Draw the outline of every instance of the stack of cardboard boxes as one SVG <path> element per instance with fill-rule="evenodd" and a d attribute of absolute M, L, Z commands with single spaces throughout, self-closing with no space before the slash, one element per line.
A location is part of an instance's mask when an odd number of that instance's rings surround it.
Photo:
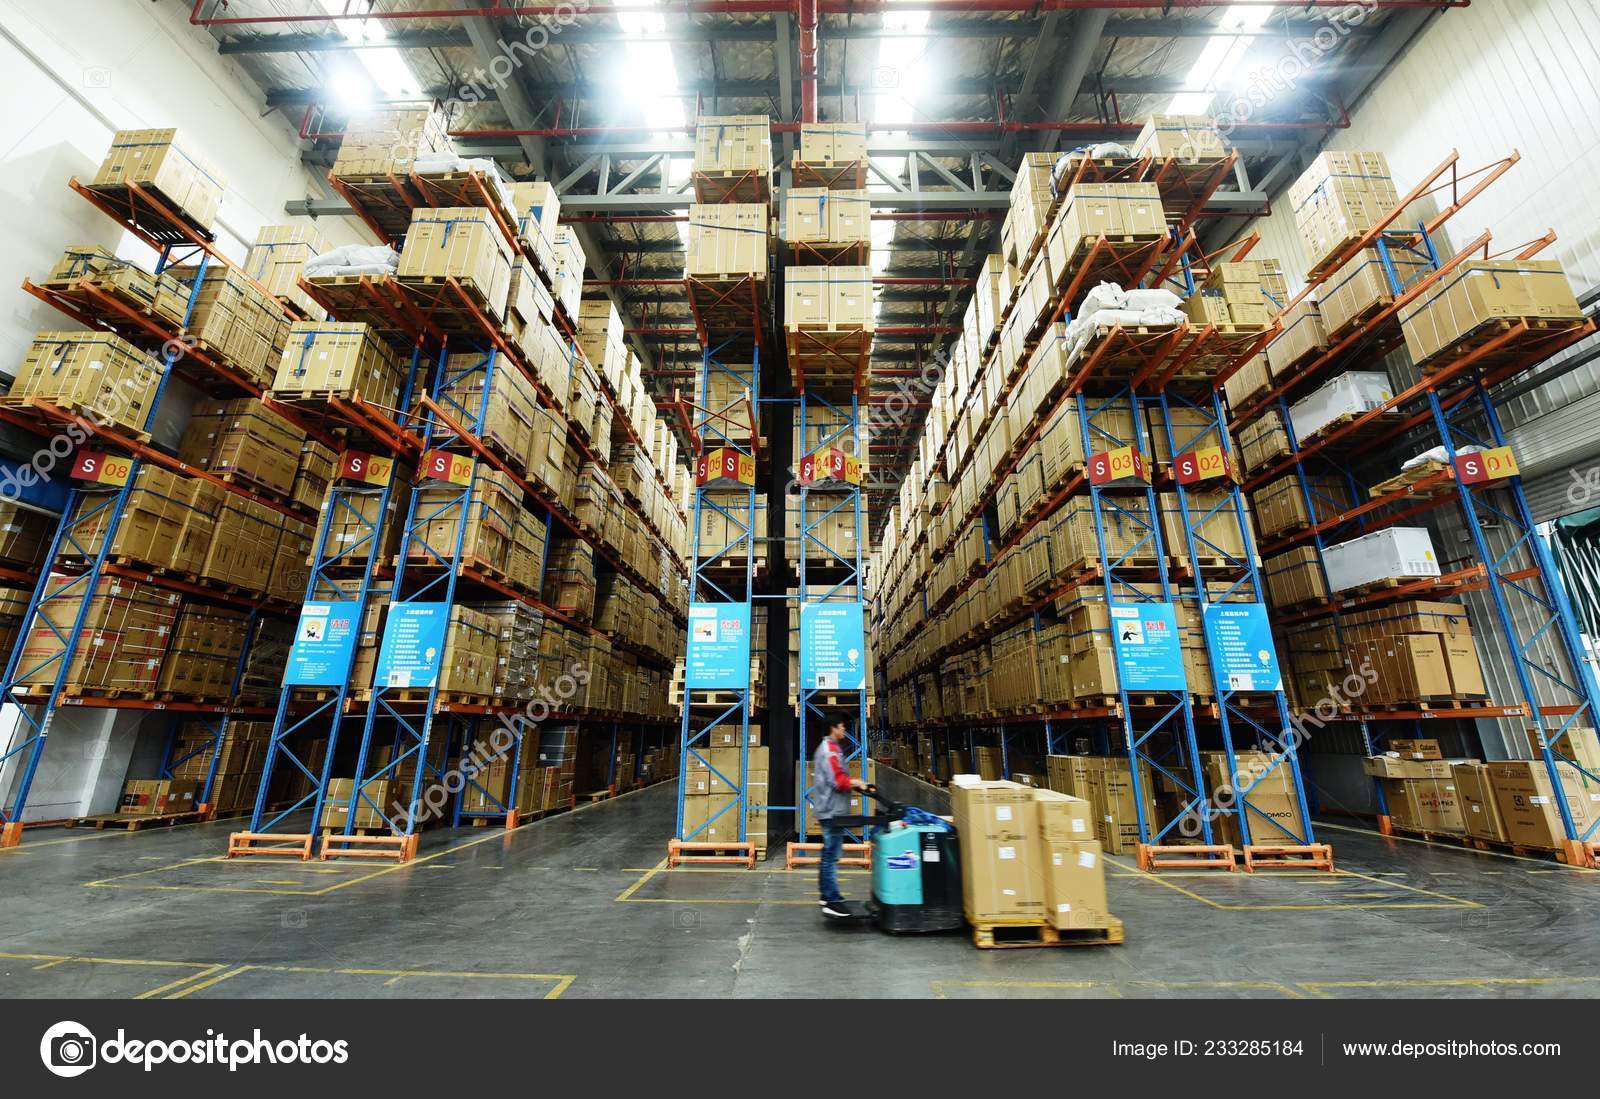
<path fill-rule="evenodd" d="M 489 208 L 477 207 L 423 208 L 414 209 L 396 272 L 398 278 L 438 287 L 442 293 L 444 280 L 451 279 L 476 296 L 494 322 L 501 322 L 505 315 L 511 275 L 512 247 Z"/>
<path fill-rule="evenodd" d="M 867 157 L 866 125 L 859 122 L 806 122 L 801 125 L 799 146 L 794 155 L 797 162 L 815 165 L 842 164 L 865 161 Z"/>
<path fill-rule="evenodd" d="M 765 115 L 703 116 L 697 118 L 694 166 L 697 173 L 727 176 L 751 175 L 770 178 L 772 164 L 771 119 Z"/>
<path fill-rule="evenodd" d="M 1094 839 L 1090 804 L 1079 798 L 1011 782 L 967 779 L 952 782 L 951 795 L 962 865 L 964 915 L 973 926 L 1043 924 L 1064 931 L 1111 929 L 1120 925 L 1108 910 L 1100 842 Z"/>
<path fill-rule="evenodd" d="M 448 121 L 443 110 L 436 106 L 379 108 L 356 115 L 347 122 L 331 174 L 337 177 L 356 179 L 408 174 L 415 159 L 422 154 L 449 151 Z"/>
<path fill-rule="evenodd" d="M 1157 162 L 1174 159 L 1188 163 L 1195 163 L 1222 159 L 1227 153 L 1227 147 L 1212 117 L 1201 115 L 1155 114 L 1147 120 L 1131 148 L 1134 158 L 1150 158 Z"/>
<path fill-rule="evenodd" d="M 117 259 L 114 253 L 97 244 L 70 245 L 41 284 L 51 289 L 71 291 L 90 285 L 175 327 L 182 325 L 188 304 L 190 287 L 169 270 L 157 276 L 130 262 Z"/>
<path fill-rule="evenodd" d="M 693 842 L 733 844 L 740 842 L 739 785 L 745 790 L 744 842 L 755 844 L 758 857 L 764 857 L 768 838 L 769 773 L 769 750 L 760 744 L 761 726 L 750 724 L 748 750 L 739 746 L 739 725 L 714 726 L 707 734 L 707 746 L 699 746 L 685 757 L 684 774 L 685 789 L 683 835 Z M 741 777 L 741 758 L 747 764 Z"/>
<path fill-rule="evenodd" d="M 275 400 L 318 402 L 331 394 L 343 397 L 359 396 L 366 402 L 381 409 L 396 410 L 406 372 L 394 349 L 361 323 L 309 322 L 293 323 L 270 391 Z"/>
<path fill-rule="evenodd" d="M 1560 263 L 1552 261 L 1514 260 L 1506 261 L 1475 261 L 1462 265 L 1400 310 L 1401 326 L 1412 361 L 1427 372 L 1437 357 L 1480 327 L 1493 322 L 1582 320 L 1585 314 Z"/>
<path fill-rule="evenodd" d="M 186 331 L 223 364 L 256 384 L 265 385 L 272 377 L 285 346 L 290 320 L 282 304 L 237 269 L 217 264 L 205 269 Z M 179 268 L 174 274 L 188 286 L 200 275 L 198 268 Z"/>
<path fill-rule="evenodd" d="M 123 697 L 153 697 L 178 617 L 180 596 L 176 593 L 116 577 L 102 577 L 84 609 L 81 632 L 65 680 L 70 692 Z M 19 662 L 19 686 L 48 690 L 55 682 L 79 606 L 79 598 L 62 590 L 82 582 L 59 574 L 48 580 L 44 598 L 25 636 Z"/>
<path fill-rule="evenodd" d="M 10 404 L 39 400 L 70 410 L 93 415 L 99 422 L 138 434 L 147 430 L 150 411 L 164 368 L 160 361 L 113 333 L 77 331 L 39 331 L 17 370 L 15 379 L 5 398 Z"/>
<path fill-rule="evenodd" d="M 831 190 L 819 187 L 807 188 L 791 188 L 785 196 L 783 206 L 783 238 L 789 245 L 865 245 L 869 240 L 869 208 L 868 193 L 864 190 Z"/>
<path fill-rule="evenodd" d="M 298 285 L 306 261 L 328 249 L 326 240 L 314 225 L 294 225 L 265 226 L 258 233 L 246 257 L 243 273 L 267 289 L 271 294 L 292 304 L 301 315 L 312 320 L 324 320 L 326 311 Z"/>
<path fill-rule="evenodd" d="M 769 213 L 766 205 L 759 203 L 713 203 L 692 205 L 690 209 L 689 236 L 685 273 L 691 279 L 711 280 L 766 279 L 769 261 Z"/>
<path fill-rule="evenodd" d="M 216 218 L 225 188 L 225 177 L 214 163 L 200 154 L 189 141 L 179 142 L 176 129 L 121 130 L 114 135 L 110 149 L 95 175 L 92 187 L 117 188 L 130 184 L 149 189 L 200 228 L 210 230 Z"/>
<path fill-rule="evenodd" d="M 1290 189 L 1290 200 L 1312 270 L 1316 271 L 1385 218 L 1400 200 L 1385 156 L 1374 152 L 1324 152 L 1318 156 Z"/>

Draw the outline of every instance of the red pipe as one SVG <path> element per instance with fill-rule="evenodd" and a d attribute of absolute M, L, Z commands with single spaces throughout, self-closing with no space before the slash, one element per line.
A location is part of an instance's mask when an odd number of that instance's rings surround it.
<path fill-rule="evenodd" d="M 817 37 L 819 0 L 796 0 L 796 10 L 799 33 L 799 60 L 801 87 L 801 122 L 812 123 L 817 122 Z"/>
<path fill-rule="evenodd" d="M 959 326 L 885 326 L 879 325 L 875 330 L 878 335 L 930 335 L 959 333 L 963 329 Z"/>
<path fill-rule="evenodd" d="M 1127 10 L 1146 9 L 1187 9 L 1216 7 L 1219 0 L 903 0 L 814 0 L 817 14 L 859 14 L 895 12 L 997 13 L 1078 10 L 1096 8 Z M 189 23 L 199 26 L 217 26 L 376 21 L 395 22 L 446 19 L 573 15 L 572 4 L 492 4 L 476 7 L 329 13 L 325 11 L 261 16 L 200 16 L 206 0 L 194 0 Z M 796 9 L 793 0 L 675 0 L 670 9 L 688 14 L 788 14 Z M 1466 7 L 1471 0 L 1365 0 L 1365 4 L 1376 10 Z M 1280 8 L 1343 8 L 1352 0 L 1231 0 L 1235 5 Z M 585 15 L 637 14 L 639 8 L 592 2 L 580 12 Z"/>

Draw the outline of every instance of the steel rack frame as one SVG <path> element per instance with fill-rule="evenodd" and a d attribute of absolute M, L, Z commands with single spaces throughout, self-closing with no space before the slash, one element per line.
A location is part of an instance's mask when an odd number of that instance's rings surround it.
<path fill-rule="evenodd" d="M 214 722 L 201 718 L 197 723 L 205 726 L 212 735 L 206 743 L 177 758 L 173 758 L 179 732 L 184 722 L 176 717 L 172 722 L 160 770 L 161 778 L 174 779 L 174 771 L 189 760 L 209 751 L 206 766 L 207 772 L 196 807 L 207 820 L 214 815 L 213 798 L 221 754 L 234 714 L 230 708 L 217 715 Z M 240 693 L 259 625 L 261 612 L 258 608 L 253 608 L 248 616 L 245 629 L 245 643 L 241 650 L 229 690 L 229 700 L 236 700 Z"/>
<path fill-rule="evenodd" d="M 357 646 L 351 645 L 339 682 L 325 691 L 285 684 L 281 687 L 271 735 L 249 827 L 229 836 L 227 857 L 266 855 L 311 858 L 343 724 L 348 716 Z M 319 523 L 304 603 L 344 603 L 358 630 L 372 594 L 388 571 L 380 558 L 393 499 L 409 487 L 403 480 L 401 463 L 394 459 L 381 483 L 335 480 Z M 272 778 L 280 765 L 289 767 L 312 786 L 311 790 L 280 808 L 268 807 Z M 402 405 L 410 405 L 410 393 L 424 369 L 421 348 L 412 350 Z M 335 522 L 350 523 L 358 534 L 342 546 L 331 541 Z M 310 816 L 304 831 L 289 828 L 290 818 L 309 808 Z M 320 764 L 310 750 L 321 741 L 314 735 L 326 726 L 327 734 Z M 376 500 L 370 519 L 359 502 Z"/>
<path fill-rule="evenodd" d="M 691 542 L 690 600 L 742 605 L 745 618 L 753 622 L 756 553 L 760 540 L 757 530 L 757 488 L 753 480 L 741 488 L 724 487 L 708 468 L 708 440 L 755 466 L 759 455 L 760 423 L 756 413 L 761 366 L 759 337 L 752 347 L 738 336 L 702 348 L 701 389 L 709 407 L 713 376 L 731 378 L 741 385 L 745 394 L 720 410 L 693 406 L 697 415 L 686 433 L 698 445 Z M 755 708 L 754 687 L 747 677 L 743 686 L 708 693 L 727 699 L 696 703 L 686 657 L 679 734 L 680 761 L 673 837 L 668 841 L 668 866 L 690 863 L 730 864 L 754 868 L 757 848 L 748 838 L 749 789 L 747 785 L 751 715 Z M 705 769 L 733 793 L 733 801 L 691 827 L 687 814 L 687 779 L 692 764 Z M 739 767 L 732 777 L 713 766 L 709 757 L 711 730 L 731 723 L 739 727 Z M 704 514 L 718 514 L 736 534 L 717 552 L 704 557 L 700 546 Z M 731 811 L 739 822 L 736 841 L 709 841 L 705 831 Z M 727 426 L 738 423 L 735 411 L 742 405 L 750 414 L 748 439 L 737 439 Z M 730 350 L 734 353 L 750 352 L 751 363 L 747 372 L 738 364 L 724 363 L 719 356 Z M 743 515 L 720 502 L 712 493 L 735 496 L 743 492 Z M 737 569 L 721 563 L 743 551 L 742 583 L 733 581 Z M 679 416 L 687 418 L 687 409 L 678 401 Z"/>
<path fill-rule="evenodd" d="M 1381 528 L 1455 501 L 1480 565 L 1395 590 L 1391 598 L 1447 590 L 1486 590 L 1513 668 L 1522 703 L 1434 710 L 1372 712 L 1366 707 L 1335 719 L 1356 722 L 1368 755 L 1375 751 L 1389 724 L 1443 717 L 1527 719 L 1530 744 L 1556 790 L 1561 788 L 1562 763 L 1593 780 L 1600 780 L 1552 746 L 1570 727 L 1594 720 L 1600 696 L 1588 667 L 1569 596 L 1531 516 L 1520 476 L 1468 485 L 1455 473 L 1463 446 L 1506 446 L 1492 388 L 1595 333 L 1594 321 L 1543 331 L 1518 322 L 1476 341 L 1381 406 L 1305 445 L 1296 437 L 1287 406 L 1288 395 L 1310 379 L 1349 364 L 1355 352 L 1397 347 L 1393 323 L 1402 309 L 1478 253 L 1488 258 L 1491 235 L 1486 231 L 1450 259 L 1441 261 L 1432 238 L 1442 224 L 1518 162 L 1517 152 L 1476 171 L 1460 174 L 1454 152 L 1375 226 L 1333 260 L 1319 264 L 1293 306 L 1365 246 L 1377 249 L 1393 300 L 1360 323 L 1289 380 L 1271 386 L 1234 413 L 1235 429 L 1272 407 L 1280 409 L 1291 452 L 1250 477 L 1248 488 L 1294 472 L 1312 522 L 1309 530 L 1283 543 L 1313 542 L 1320 560 L 1328 533 L 1355 522 L 1361 530 Z M 1432 435 L 1447 453 L 1445 467 L 1413 484 L 1353 505 L 1349 512 L 1319 522 L 1306 466 L 1381 418 L 1399 419 L 1371 440 L 1371 446 Z M 1566 839 L 1559 856 L 1572 865 L 1593 866 L 1600 852 L 1595 828 L 1578 829 L 1563 799 L 1557 798 Z M 1391 228 L 1411 202 L 1432 190 L 1448 172 L 1453 201 L 1438 215 L 1413 230 Z M 1391 255 L 1404 248 L 1428 263 L 1421 275 L 1402 281 Z M 1328 605 L 1294 616 L 1330 615 L 1339 630 L 1339 610 L 1352 601 L 1330 598 Z M 1509 251 L 1526 260 L 1554 241 L 1554 233 Z M 1381 832 L 1394 829 L 1380 783 L 1374 780 Z M 1367 516 L 1397 505 L 1402 510 L 1367 521 Z M 1462 181 L 1481 177 L 1462 194 Z"/>
<path fill-rule="evenodd" d="M 862 560 L 863 513 L 860 486 L 849 481 L 813 481 L 799 483 L 799 538 L 797 603 L 803 630 L 805 604 L 812 602 L 865 602 Z M 832 716 L 818 701 L 826 697 L 854 695 L 853 707 L 856 714 L 854 727 L 846 736 L 845 766 L 859 765 L 865 782 L 869 763 L 865 685 L 855 690 L 808 688 L 801 678 L 797 696 L 797 774 L 801 777 L 797 787 L 809 779 L 808 731 L 813 718 L 824 722 Z M 831 413 L 837 427 L 825 432 L 813 453 L 843 440 L 849 443 L 845 453 L 853 451 L 861 438 L 860 405 L 860 378 L 851 392 L 848 408 L 805 390 L 802 377 L 798 391 L 798 439 L 806 447 L 808 406 L 812 402 Z M 850 517 L 854 556 L 841 555 L 817 536 L 817 531 L 836 514 Z M 795 809 L 797 842 L 808 842 L 809 798 L 800 795 Z M 838 578 L 812 582 L 808 563 L 813 545 L 823 551 L 827 574 Z M 811 498 L 814 493 L 822 497 L 823 509 L 813 515 Z M 855 598 L 846 600 L 845 588 L 854 585 Z M 852 842 L 864 842 L 864 837 L 852 837 Z"/>

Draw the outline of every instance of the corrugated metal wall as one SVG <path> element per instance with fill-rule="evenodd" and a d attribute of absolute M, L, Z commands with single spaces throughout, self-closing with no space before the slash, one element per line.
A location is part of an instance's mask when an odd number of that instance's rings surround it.
<path fill-rule="evenodd" d="M 1338 150 L 1384 151 L 1402 194 L 1456 148 L 1462 171 L 1474 170 L 1519 150 L 1522 162 L 1445 226 L 1441 251 L 1454 251 L 1488 228 L 1494 235 L 1492 251 L 1505 250 L 1556 230 L 1559 240 L 1540 256 L 1563 261 L 1580 296 L 1600 285 L 1600 136 L 1600 5 L 1593 0 L 1484 0 L 1439 15 L 1353 114 L 1351 129 L 1334 134 L 1327 147 Z M 1530 479 L 1530 500 L 1540 521 L 1571 510 L 1563 482 L 1570 482 L 1569 468 L 1584 470 L 1600 459 L 1600 363 L 1589 363 L 1509 403 L 1500 413 Z M 1500 639 L 1495 611 L 1487 592 L 1467 596 L 1491 692 L 1501 701 L 1519 700 L 1512 655 Z M 1308 266 L 1285 194 L 1275 200 L 1272 216 L 1254 223 L 1263 238 L 1256 254 L 1279 257 L 1291 273 Z M 1447 507 L 1432 514 L 1441 559 L 1476 557 L 1459 510 Z M 1526 756 L 1517 722 L 1480 722 L 1486 752 Z M 1572 699 L 1542 682 L 1535 691 L 1551 703 Z M 1408 364 L 1390 365 L 1398 386 L 1415 376 Z M 1503 529 L 1485 532 L 1494 551 L 1508 546 Z M 1525 637 L 1534 629 L 1530 614 L 1515 613 Z"/>

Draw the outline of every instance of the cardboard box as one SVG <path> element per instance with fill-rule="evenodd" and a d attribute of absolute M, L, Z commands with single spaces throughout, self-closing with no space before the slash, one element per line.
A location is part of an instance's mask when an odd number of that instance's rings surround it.
<path fill-rule="evenodd" d="M 214 223 L 225 189 L 224 176 L 214 163 L 197 152 L 187 140 L 180 143 L 175 129 L 122 130 L 115 133 L 109 152 L 94 177 L 94 186 L 106 186 L 132 183 L 152 188 L 200 227 L 209 230 Z"/>
<path fill-rule="evenodd" d="M 1508 842 L 1548 850 L 1560 849 L 1567 838 L 1553 785 L 1546 765 L 1541 761 L 1511 760 L 1488 763 L 1489 775 Z M 1563 798 L 1580 835 L 1590 827 L 1600 809 L 1600 787 L 1569 765 L 1557 763 Z"/>
<path fill-rule="evenodd" d="M 128 780 L 124 785 L 119 805 L 119 814 L 149 816 L 191 812 L 196 811 L 203 781 L 171 779 L 152 780 Z"/>
<path fill-rule="evenodd" d="M 696 172 L 752 172 L 762 175 L 771 175 L 771 119 L 765 115 L 740 116 L 702 116 L 696 119 L 695 168 Z"/>
<path fill-rule="evenodd" d="M 1059 930 L 1100 928 L 1108 926 L 1111 918 L 1107 901 L 1101 844 L 1095 840 L 1062 841 L 1045 839 L 1042 849 L 1045 909 L 1051 924 Z"/>
<path fill-rule="evenodd" d="M 397 405 L 406 371 L 392 348 L 361 323 L 297 322 L 291 326 L 286 347 L 271 388 L 272 395 L 288 399 L 305 398 L 324 393 L 361 396 L 371 403 L 391 408 Z"/>
<path fill-rule="evenodd" d="M 1397 754 L 1400 758 L 1410 760 L 1440 760 L 1444 758 L 1438 740 L 1432 739 L 1389 738 L 1387 742 L 1389 750 Z"/>
<path fill-rule="evenodd" d="M 1290 189 L 1290 200 L 1311 266 L 1317 268 L 1385 218 L 1399 204 L 1399 195 L 1384 155 L 1372 152 L 1325 152 L 1319 155 Z"/>
<path fill-rule="evenodd" d="M 147 430 L 150 409 L 164 369 L 160 361 L 115 334 L 84 331 L 40 331 L 16 371 L 10 397 L 33 397 L 73 410 L 93 413 L 103 422 L 137 431 Z"/>
<path fill-rule="evenodd" d="M 765 279 L 769 267 L 768 208 L 760 203 L 718 203 L 714 204 L 695 204 L 690 207 L 689 238 L 685 273 L 692 278 L 724 279 L 750 277 Z"/>
<path fill-rule="evenodd" d="M 1453 764 L 1452 773 L 1465 829 L 1468 835 L 1493 842 L 1504 842 L 1508 839 L 1493 786 L 1490 765 L 1475 762 Z"/>
<path fill-rule="evenodd" d="M 451 277 L 478 296 L 494 319 L 504 319 L 509 291 L 512 247 L 490 210 L 482 207 L 424 207 L 413 210 L 396 274 L 401 279 L 423 279 L 439 282 Z"/>
<path fill-rule="evenodd" d="M 1388 266 L 1376 248 L 1367 248 L 1358 253 L 1332 274 L 1319 290 L 1318 301 L 1323 327 L 1330 341 L 1343 335 L 1361 320 L 1391 304 L 1395 297 L 1432 269 L 1425 258 L 1398 248 L 1390 249 Z"/>
<path fill-rule="evenodd" d="M 1476 261 L 1463 264 L 1402 309 L 1400 319 L 1408 351 L 1414 363 L 1425 367 L 1431 360 L 1481 326 L 1492 321 L 1581 319 L 1584 315 L 1561 264 L 1554 261 L 1510 260 L 1506 261 Z"/>
<path fill-rule="evenodd" d="M 1160 161 L 1174 158 L 1185 162 L 1218 159 L 1226 155 L 1226 145 L 1210 116 L 1166 114 L 1151 114 L 1133 145 L 1132 155 L 1137 158 L 1149 155 Z"/>

